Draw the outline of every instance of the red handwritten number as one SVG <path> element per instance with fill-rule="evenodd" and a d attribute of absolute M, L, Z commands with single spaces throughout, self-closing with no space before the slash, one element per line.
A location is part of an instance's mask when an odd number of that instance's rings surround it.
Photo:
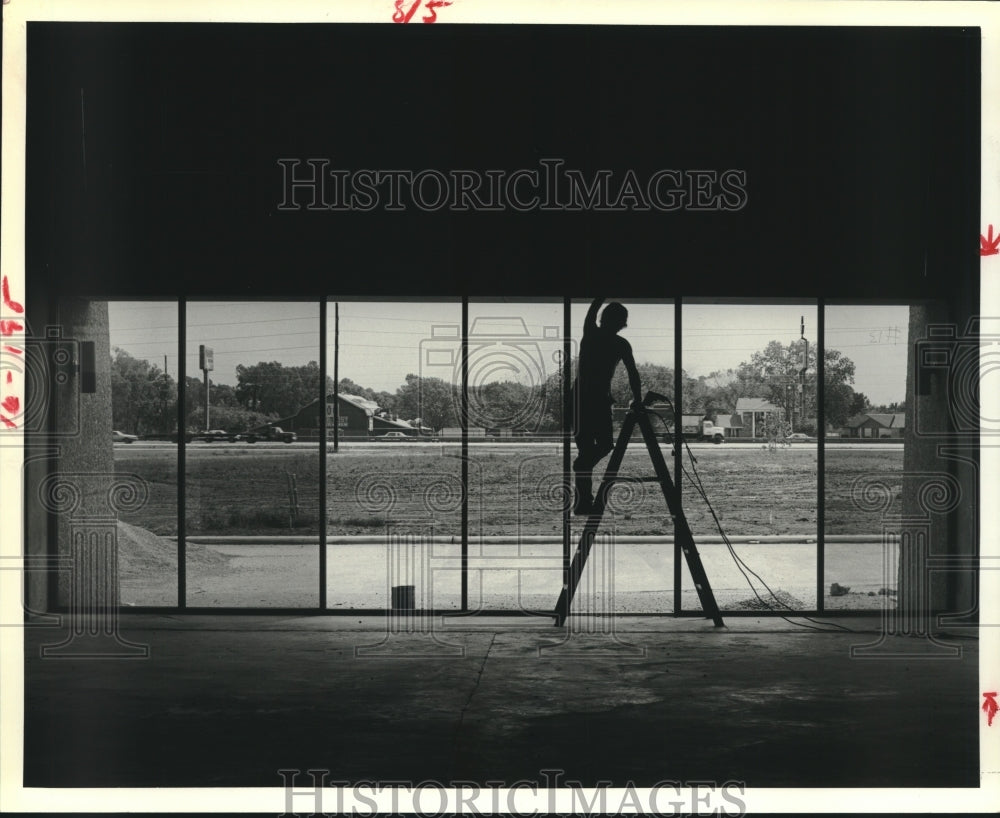
<path fill-rule="evenodd" d="M 11 297 L 8 277 L 4 275 L 0 284 L 0 294 L 4 310 L 9 310 L 16 314 L 24 313 L 24 308 L 21 303 L 14 301 Z M 23 325 L 17 320 L 0 320 L 0 336 L 8 337 L 24 329 Z M 9 395 L 0 402 L 0 407 L 9 414 L 16 416 L 21 408 L 18 396 Z M 16 423 L 8 417 L 0 415 L 0 421 L 7 428 L 16 428 Z M 22 349 L 8 345 L 4 345 L 4 350 L 18 355 L 22 355 Z M 5 378 L 7 385 L 13 382 L 12 373 L 8 371 Z M 7 0 L 3 0 L 5 5 Z"/>
<path fill-rule="evenodd" d="M 24 308 L 20 303 L 15 302 L 11 299 L 8 279 L 6 275 L 2 279 L 2 297 L 4 306 L 19 314 L 24 312 Z"/>
<path fill-rule="evenodd" d="M 437 16 L 434 9 L 451 5 L 450 0 L 430 0 L 427 3 L 427 8 L 431 15 L 422 17 L 422 21 L 428 24 L 436 22 Z"/>
<path fill-rule="evenodd" d="M 407 0 L 395 0 L 395 11 L 392 18 L 393 23 L 405 24 L 410 22 L 423 0 L 414 0 L 410 6 L 408 11 L 404 12 L 403 7 Z M 426 24 L 431 24 L 437 21 L 437 14 L 435 9 L 452 5 L 451 0 L 428 0 L 425 4 L 427 10 L 430 14 L 422 16 L 422 22 Z"/>
<path fill-rule="evenodd" d="M 1000 233 L 994 238 L 994 229 L 992 223 L 988 227 L 988 232 L 986 236 L 980 235 L 980 255 L 984 256 L 1000 254 Z"/>
<path fill-rule="evenodd" d="M 16 416 L 20 407 L 18 396 L 8 396 L 0 404 L 5 411 Z M 7 428 L 15 428 L 17 423 L 0 414 L 0 419 Z"/>
<path fill-rule="evenodd" d="M 395 12 L 392 19 L 394 23 L 409 23 L 420 4 L 422 0 L 414 0 L 408 12 L 403 13 L 402 8 L 405 0 L 395 0 Z"/>
<path fill-rule="evenodd" d="M 984 700 L 982 706 L 982 710 L 987 714 L 988 726 L 992 726 L 993 720 L 999 709 L 998 704 L 996 700 L 997 692 L 983 692 Z"/>
<path fill-rule="evenodd" d="M 24 329 L 22 325 L 19 322 L 11 320 L 0 320 L 0 335 L 9 336 L 16 332 Z"/>

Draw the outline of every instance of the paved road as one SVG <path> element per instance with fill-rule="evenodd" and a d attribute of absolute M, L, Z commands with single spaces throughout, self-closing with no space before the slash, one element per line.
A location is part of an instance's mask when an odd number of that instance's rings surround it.
<path fill-rule="evenodd" d="M 194 442 L 187 445 L 186 451 L 188 458 L 225 453 L 245 454 L 257 453 L 264 455 L 318 450 L 318 441 L 288 443 L 214 443 Z M 453 453 L 461 450 L 460 442 L 431 442 L 393 443 L 352 441 L 340 444 L 340 455 L 380 453 L 394 455 L 401 452 L 426 454 Z M 503 443 L 470 441 L 470 451 L 561 451 L 561 442 Z M 132 444 L 115 443 L 115 452 L 126 452 L 130 455 L 155 455 L 176 449 L 176 444 L 160 441 L 139 441 Z M 826 443 L 825 451 L 902 451 L 902 444 L 873 442 L 864 444 Z M 708 443 L 693 442 L 687 445 L 693 450 L 706 449 L 729 453 L 755 450 L 765 444 L 733 444 L 718 446 Z M 816 451 L 816 442 L 797 442 L 782 450 L 801 451 Z M 328 448 L 328 455 L 334 455 L 332 442 Z M 660 447 L 667 453 L 670 448 L 664 444 Z"/>

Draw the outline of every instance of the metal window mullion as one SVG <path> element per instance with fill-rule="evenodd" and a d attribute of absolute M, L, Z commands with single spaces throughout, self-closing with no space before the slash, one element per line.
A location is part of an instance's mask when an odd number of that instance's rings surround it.
<path fill-rule="evenodd" d="M 177 548 L 177 607 L 181 609 L 186 608 L 186 417 L 185 413 L 186 397 L 186 313 L 187 299 L 183 297 L 178 300 L 178 392 L 177 415 Z"/>
<path fill-rule="evenodd" d="M 319 338 L 320 342 L 319 357 L 320 368 L 318 389 L 319 405 L 319 516 L 319 609 L 326 609 L 328 604 L 327 595 L 327 420 L 326 407 L 327 345 L 327 322 L 328 302 L 324 299 L 319 302 Z"/>
<path fill-rule="evenodd" d="M 58 472 L 59 463 L 59 447 L 55 442 L 59 439 L 53 436 L 61 430 L 58 424 L 58 393 L 46 405 L 46 428 L 50 434 L 45 437 L 46 447 L 49 453 L 45 460 L 43 480 Z M 50 565 L 58 565 L 60 553 L 59 544 L 59 517 L 54 509 L 45 507 L 45 516 L 46 554 Z M 68 610 L 68 600 L 64 601 L 60 594 L 60 572 L 56 570 L 46 571 L 46 601 L 45 610 L 51 612 Z M 47 314 L 52 316 L 57 326 L 62 326 L 62 302 L 53 296 L 49 300 Z M 29 493 L 25 490 L 24 527 L 24 535 L 28 535 L 28 504 Z M 30 382 L 25 383 L 26 401 L 32 397 Z M 24 571 L 26 584 L 28 580 L 28 571 Z M 28 544 L 24 545 L 26 554 Z M 31 598 L 25 595 L 26 600 Z M 27 447 L 25 453 L 27 459 Z"/>
<path fill-rule="evenodd" d="M 468 316 L 469 301 L 467 296 L 462 296 L 461 368 L 460 413 L 461 437 L 461 480 L 463 493 L 462 498 L 461 517 L 461 612 L 468 612 L 469 548 L 469 523 L 468 442 Z"/>
<path fill-rule="evenodd" d="M 683 380 L 682 375 L 682 297 L 676 296 L 674 303 L 674 419 L 674 481 L 679 509 L 682 499 L 683 446 L 682 425 Z M 682 581 L 681 548 L 676 533 L 676 523 L 673 527 L 674 543 L 673 561 L 674 577 L 674 595 L 673 612 L 678 615 L 681 611 L 681 585 Z"/>
<path fill-rule="evenodd" d="M 817 398 L 817 512 L 817 601 L 816 608 L 819 613 L 824 612 L 825 558 L 825 439 L 826 435 L 825 418 L 825 298 L 819 297 L 817 304 Z"/>
<path fill-rule="evenodd" d="M 568 499 L 573 497 L 574 488 L 570 485 L 571 477 L 571 454 L 570 443 L 574 413 L 572 402 L 571 383 L 572 370 L 571 353 L 572 349 L 571 340 L 571 313 L 572 299 L 564 296 L 563 313 L 564 324 L 563 355 L 561 385 L 562 414 L 563 462 L 564 478 L 567 482 L 566 501 L 563 505 L 562 524 L 563 550 L 563 590 L 569 589 L 572 555 L 571 532 L 571 503 Z"/>
<path fill-rule="evenodd" d="M 339 410 L 339 300 L 334 303 L 335 310 L 334 331 L 334 447 L 334 452 L 339 453 L 339 433 L 340 423 L 339 419 L 340 415 Z"/>

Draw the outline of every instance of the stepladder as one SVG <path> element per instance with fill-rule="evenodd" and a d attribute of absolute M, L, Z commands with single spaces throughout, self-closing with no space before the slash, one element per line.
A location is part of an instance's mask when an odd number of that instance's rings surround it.
<path fill-rule="evenodd" d="M 643 482 L 658 483 L 674 524 L 675 540 L 686 562 L 703 611 L 720 628 L 724 623 L 682 506 L 680 492 L 672 479 L 655 433 L 647 406 L 664 396 L 648 391 L 640 406 L 633 406 L 626 416 L 596 495 L 592 511 L 586 519 L 554 612 L 557 626 L 564 625 L 571 612 L 572 602 L 606 511 L 609 495 L 615 483 L 622 480 L 619 474 L 628 446 L 637 425 L 645 443 L 654 471 L 654 476 L 638 478 Z M 628 478 L 630 482 L 635 482 L 635 478 Z"/>

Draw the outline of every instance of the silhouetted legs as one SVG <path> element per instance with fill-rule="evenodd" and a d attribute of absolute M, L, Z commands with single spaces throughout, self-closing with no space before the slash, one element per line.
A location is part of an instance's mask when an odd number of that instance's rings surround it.
<path fill-rule="evenodd" d="M 575 403 L 575 431 L 574 438 L 579 454 L 573 462 L 575 477 L 574 515 L 584 515 L 592 513 L 594 509 L 592 472 L 594 468 L 614 447 L 611 407 L 606 396 L 601 396 L 588 400 L 582 395 L 581 400 Z"/>

